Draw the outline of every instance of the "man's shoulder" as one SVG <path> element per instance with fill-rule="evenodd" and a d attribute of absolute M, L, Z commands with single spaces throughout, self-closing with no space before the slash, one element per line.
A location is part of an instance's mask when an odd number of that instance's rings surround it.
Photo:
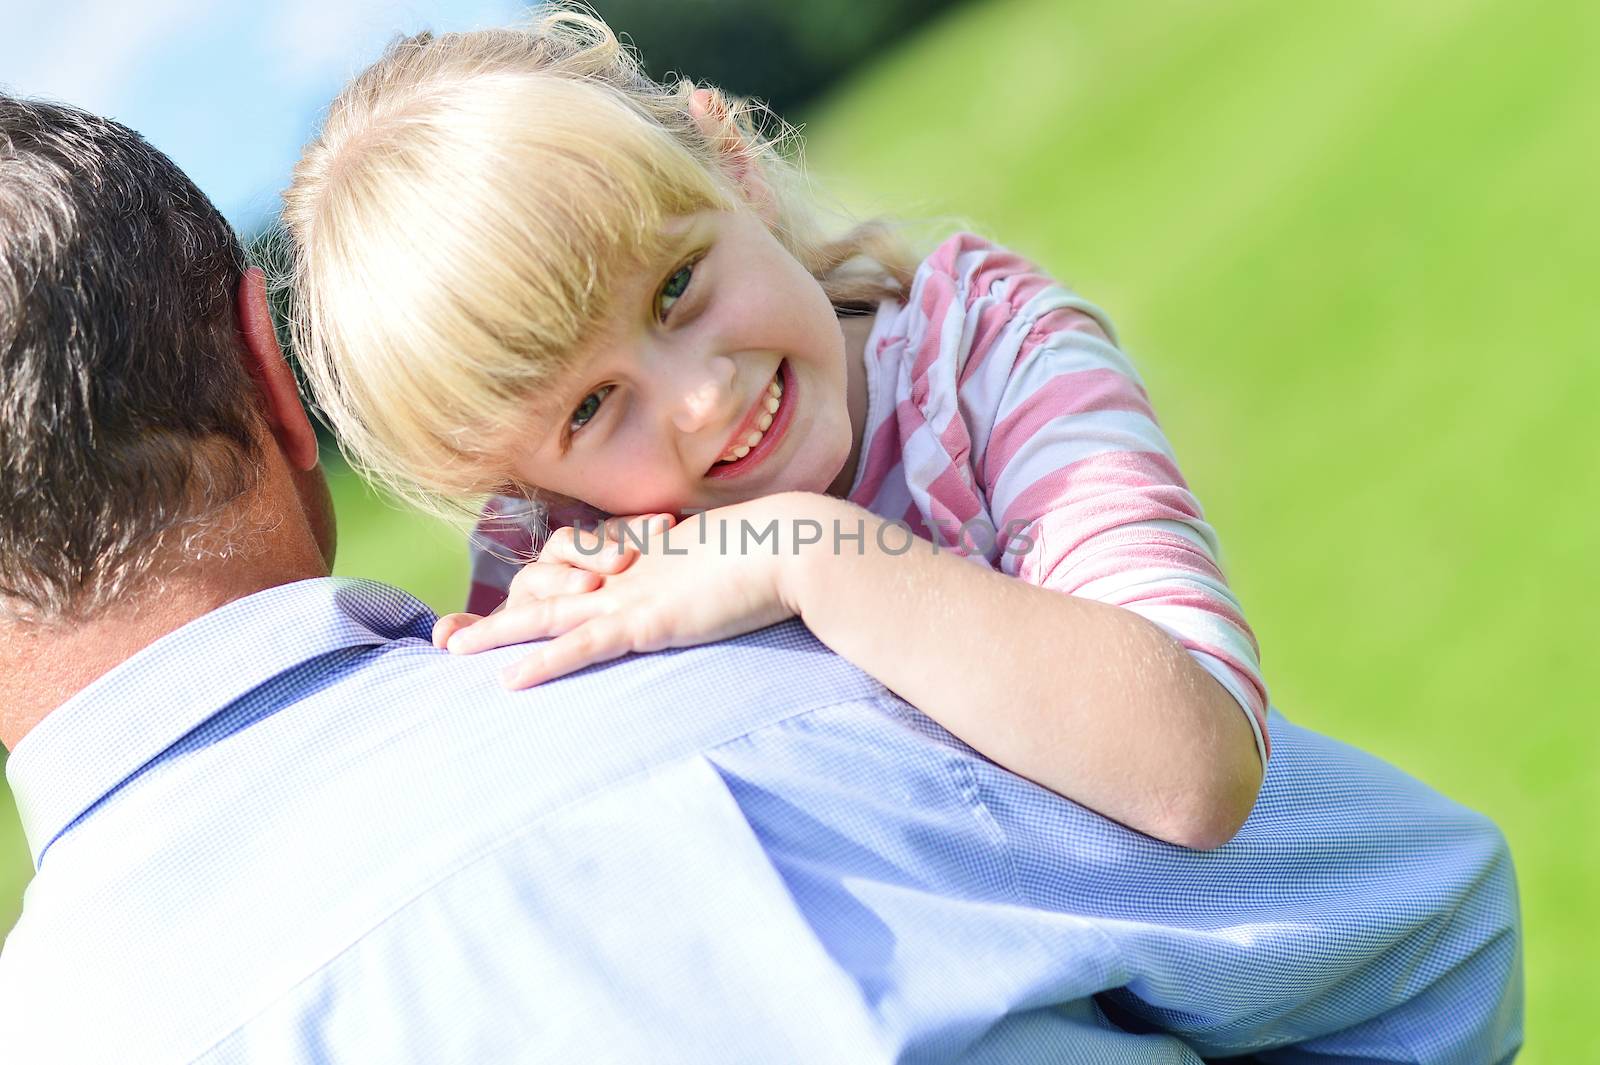
<path fill-rule="evenodd" d="M 443 799 L 445 790 L 459 787 L 464 805 L 497 779 L 516 794 L 519 816 L 528 816 L 540 802 L 552 809 L 616 780 L 699 753 L 793 717 L 846 703 L 892 697 L 882 685 L 824 646 L 799 622 L 791 621 L 713 645 L 629 656 L 523 691 L 506 691 L 499 679 L 506 665 L 527 653 L 525 645 L 465 656 L 439 651 L 427 640 L 435 615 L 399 591 L 369 582 L 332 582 L 291 599 L 261 618 L 268 629 L 294 622 L 303 642 L 240 696 L 230 687 L 212 715 L 164 755 L 194 754 L 194 765 L 226 758 L 232 772 L 270 784 L 321 765 L 328 775 L 402 774 L 430 767 L 429 785 Z M 157 673 L 170 671 L 171 661 L 150 663 Z M 225 737 L 227 750 L 203 750 Z"/>
<path fill-rule="evenodd" d="M 200 648 L 255 639 L 296 619 L 320 626 L 325 638 L 304 645 L 266 677 L 238 677 L 209 695 L 227 698 L 190 730 L 119 779 L 79 789 L 86 808 L 54 835 L 0 968 L 0 983 L 45 1013 L 72 1009 L 80 990 L 146 973 L 151 995 L 123 987 L 127 1016 L 105 1016 L 106 1030 L 161 1033 L 150 1045 L 202 1047 L 275 1027 L 238 1028 L 243 1019 L 276 1008 L 302 1018 L 318 1006 L 291 989 L 322 990 L 345 1019 L 362 1014 L 364 972 L 403 972 L 421 954 L 469 966 L 506 963 L 504 994 L 529 1002 L 541 972 L 555 986 L 583 969 L 590 944 L 561 934 L 560 907 L 594 917 L 593 900 L 632 881 L 642 892 L 674 855 L 684 876 L 755 877 L 748 889 L 767 891 L 756 845 L 713 765 L 712 751 L 733 746 L 755 759 L 754 778 L 793 793 L 829 775 L 839 743 L 799 722 L 824 713 L 888 721 L 878 708 L 902 704 L 792 623 L 721 644 L 631 658 L 516 694 L 499 687 L 498 673 L 517 647 L 472 657 L 439 653 L 422 635 L 430 620 L 391 588 L 330 584 L 235 611 L 224 632 L 179 639 L 135 667 L 109 695 L 177 674 Z M 528 937 L 523 954 L 489 942 L 512 934 Z M 441 928 L 471 948 L 434 949 Z M 550 962 L 542 968 L 508 960 L 542 951 Z M 439 1033 L 479 1031 L 436 1018 Z M 370 1001 L 380 1013 L 389 993 L 378 987 Z M 337 606 L 320 616 L 306 606 L 318 600 Z"/>

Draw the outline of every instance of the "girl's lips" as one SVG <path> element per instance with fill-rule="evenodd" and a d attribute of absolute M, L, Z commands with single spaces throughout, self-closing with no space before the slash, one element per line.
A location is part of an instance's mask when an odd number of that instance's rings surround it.
<path fill-rule="evenodd" d="M 783 393 L 778 411 L 774 414 L 772 423 L 756 446 L 746 455 L 730 463 L 716 462 L 706 474 L 707 478 L 724 479 L 738 477 L 752 470 L 767 458 L 780 444 L 793 417 L 796 385 L 792 369 L 785 359 L 780 366 Z M 748 431 L 763 408 L 758 400 L 740 431 Z"/>

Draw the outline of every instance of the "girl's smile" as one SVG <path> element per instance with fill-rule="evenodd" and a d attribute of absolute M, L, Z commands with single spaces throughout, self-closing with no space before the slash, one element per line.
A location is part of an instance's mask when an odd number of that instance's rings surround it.
<path fill-rule="evenodd" d="M 780 369 L 734 434 L 728 450 L 708 472 L 706 476 L 723 479 L 742 476 L 756 468 L 778 449 L 793 418 L 797 388 L 784 360 Z"/>

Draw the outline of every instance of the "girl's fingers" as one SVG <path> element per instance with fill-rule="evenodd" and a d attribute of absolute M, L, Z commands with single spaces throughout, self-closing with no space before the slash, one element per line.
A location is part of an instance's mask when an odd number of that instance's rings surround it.
<path fill-rule="evenodd" d="M 576 529 L 570 526 L 555 530 L 547 539 L 539 554 L 538 563 L 553 563 L 601 574 L 612 574 L 620 572 L 629 566 L 637 553 L 635 549 L 609 536 L 605 527 L 586 529 Z"/>
<path fill-rule="evenodd" d="M 517 603 L 560 595 L 577 594 L 595 590 L 604 583 L 604 576 L 588 570 L 541 558 L 541 560 L 524 566 L 513 579 L 508 589 L 508 600 Z"/>
<path fill-rule="evenodd" d="M 669 514 L 649 514 L 610 518 L 594 528 L 564 527 L 553 532 L 540 551 L 539 560 L 562 563 L 577 568 L 604 574 L 613 574 L 623 571 L 634 562 L 642 551 L 658 549 L 659 539 L 676 520 Z"/>
<path fill-rule="evenodd" d="M 637 548 L 669 529 L 677 521 L 673 515 L 664 513 L 653 513 L 631 516 L 610 518 L 603 525 L 609 538 Z"/>
<path fill-rule="evenodd" d="M 520 690 L 620 657 L 633 649 L 631 639 L 626 627 L 615 614 L 593 619 L 548 642 L 502 672 L 502 682 L 509 690 Z"/>
<path fill-rule="evenodd" d="M 452 613 L 441 617 L 437 620 L 431 634 L 432 645 L 439 649 L 445 649 L 451 636 L 456 632 L 479 621 L 480 615 L 469 613 Z"/>
<path fill-rule="evenodd" d="M 454 654 L 469 654 L 504 646 L 536 640 L 563 633 L 606 611 L 606 605 L 589 593 L 554 597 L 507 606 L 496 613 L 457 630 L 447 639 L 447 649 Z"/>

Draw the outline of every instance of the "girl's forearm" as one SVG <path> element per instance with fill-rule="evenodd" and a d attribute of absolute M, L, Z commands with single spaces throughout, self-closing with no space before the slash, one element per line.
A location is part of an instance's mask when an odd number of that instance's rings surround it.
<path fill-rule="evenodd" d="M 779 578 L 784 598 L 817 637 L 979 751 L 1013 771 L 1143 833 L 1188 847 L 1216 847 L 1232 837 L 1253 806 L 1262 773 L 1251 728 L 1235 700 L 1167 633 L 1129 610 L 1029 585 L 916 539 L 910 550 L 893 555 L 909 534 L 902 528 L 888 530 L 881 545 L 876 530 L 887 523 L 864 509 L 824 496 L 794 496 L 794 508 L 827 529 L 821 541 L 788 552 Z M 852 536 L 836 546 L 831 532 L 837 526 Z M 860 522 L 866 535 L 852 539 Z"/>

